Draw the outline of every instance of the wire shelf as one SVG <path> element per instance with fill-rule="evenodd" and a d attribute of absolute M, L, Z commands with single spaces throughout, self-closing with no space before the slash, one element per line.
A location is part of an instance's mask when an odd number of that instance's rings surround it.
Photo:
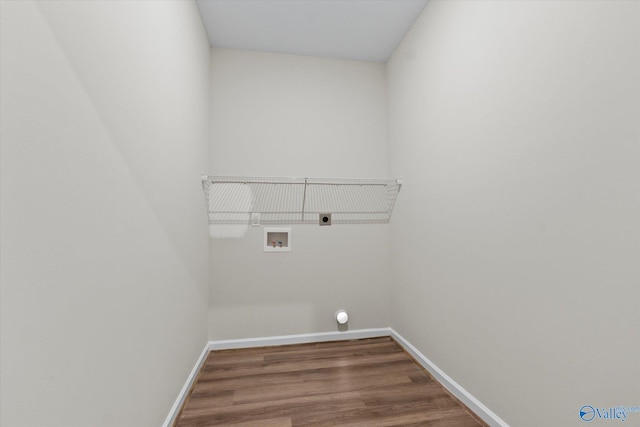
<path fill-rule="evenodd" d="M 208 204 L 209 220 L 210 224 L 266 225 L 279 224 L 318 224 L 320 214 L 331 214 L 333 224 L 357 224 L 388 223 L 399 191 L 402 184 L 402 179 L 385 179 L 268 177 L 206 176 L 202 175 L 203 188 Z"/>

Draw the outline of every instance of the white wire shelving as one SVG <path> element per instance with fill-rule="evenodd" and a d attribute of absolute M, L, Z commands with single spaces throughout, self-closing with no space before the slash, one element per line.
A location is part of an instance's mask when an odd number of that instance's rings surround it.
<path fill-rule="evenodd" d="M 350 178 L 270 177 L 208 176 L 202 175 L 202 182 L 204 193 L 208 203 L 209 223 L 214 225 L 233 224 L 271 225 L 276 224 L 318 224 L 320 214 L 332 214 L 332 224 L 369 224 L 389 222 L 398 193 L 402 185 L 402 179 Z"/>

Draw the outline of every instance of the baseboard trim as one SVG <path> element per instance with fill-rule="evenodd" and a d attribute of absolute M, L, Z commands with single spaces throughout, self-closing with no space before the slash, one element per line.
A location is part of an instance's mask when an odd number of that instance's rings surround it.
<path fill-rule="evenodd" d="M 361 339 L 379 337 L 390 336 L 391 332 L 390 328 L 377 328 L 373 329 L 364 329 L 340 332 L 334 332 L 316 333 L 293 335 L 265 337 L 242 339 L 224 340 L 210 341 L 208 344 L 208 350 L 220 350 L 285 345 L 321 342 Z"/>
<path fill-rule="evenodd" d="M 184 403 L 186 398 L 202 367 L 209 351 L 208 344 L 204 348 L 196 362 L 183 387 L 177 397 L 173 405 L 162 426 L 163 427 L 172 427 Z"/>
<path fill-rule="evenodd" d="M 509 425 L 455 381 L 430 360 L 402 336 L 393 329 L 389 328 L 391 337 L 400 345 L 422 366 L 439 382 L 450 392 L 485 422 L 493 427 L 509 427 Z"/>
<path fill-rule="evenodd" d="M 360 339 L 390 336 L 439 382 L 450 392 L 485 422 L 493 427 L 508 427 L 510 426 L 439 368 L 400 334 L 391 328 L 377 328 L 373 329 L 363 329 L 351 331 L 318 333 L 241 339 L 208 341 L 178 396 L 162 427 L 171 427 L 175 420 L 204 362 L 209 351 L 297 344 Z"/>

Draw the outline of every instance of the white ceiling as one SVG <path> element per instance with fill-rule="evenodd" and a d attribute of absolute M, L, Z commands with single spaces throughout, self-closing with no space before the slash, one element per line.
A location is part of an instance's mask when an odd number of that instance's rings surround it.
<path fill-rule="evenodd" d="M 381 62 L 386 62 L 429 0 L 196 0 L 212 47 L 220 47 L 359 60 Z"/>

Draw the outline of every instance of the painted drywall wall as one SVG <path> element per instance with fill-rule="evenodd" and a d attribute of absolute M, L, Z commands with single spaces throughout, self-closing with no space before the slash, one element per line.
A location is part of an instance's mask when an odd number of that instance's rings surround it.
<path fill-rule="evenodd" d="M 209 173 L 215 175 L 353 177 L 387 177 L 387 168 L 385 71 L 383 64 L 223 49 L 215 48 L 211 56 L 211 159 Z M 379 225 L 293 226 L 292 253 L 263 253 L 263 227 L 249 229 L 244 238 L 212 240 L 211 262 L 212 284 L 210 297 L 209 330 L 211 339 L 241 338 L 330 331 L 338 329 L 334 314 L 340 308 L 350 312 L 349 327 L 353 329 L 389 326 L 388 251 L 388 224 Z"/>
<path fill-rule="evenodd" d="M 2 1 L 1 28 L 1 352 L 1 426 L 157 426 L 162 423 L 206 342 L 208 275 L 207 222 L 198 175 L 207 164 L 209 46 L 195 5 L 191 2 L 63 2 Z"/>
<path fill-rule="evenodd" d="M 390 173 L 405 175 L 405 184 L 391 225 L 392 291 L 392 326 L 449 375 L 512 426 L 583 426 L 579 413 L 583 404 L 602 409 L 620 405 L 640 405 L 640 342 L 637 338 L 640 321 L 640 76 L 640 2 L 525 2 L 431 2 L 388 63 Z M 628 414 L 627 423 L 640 424 L 640 413 Z"/>

